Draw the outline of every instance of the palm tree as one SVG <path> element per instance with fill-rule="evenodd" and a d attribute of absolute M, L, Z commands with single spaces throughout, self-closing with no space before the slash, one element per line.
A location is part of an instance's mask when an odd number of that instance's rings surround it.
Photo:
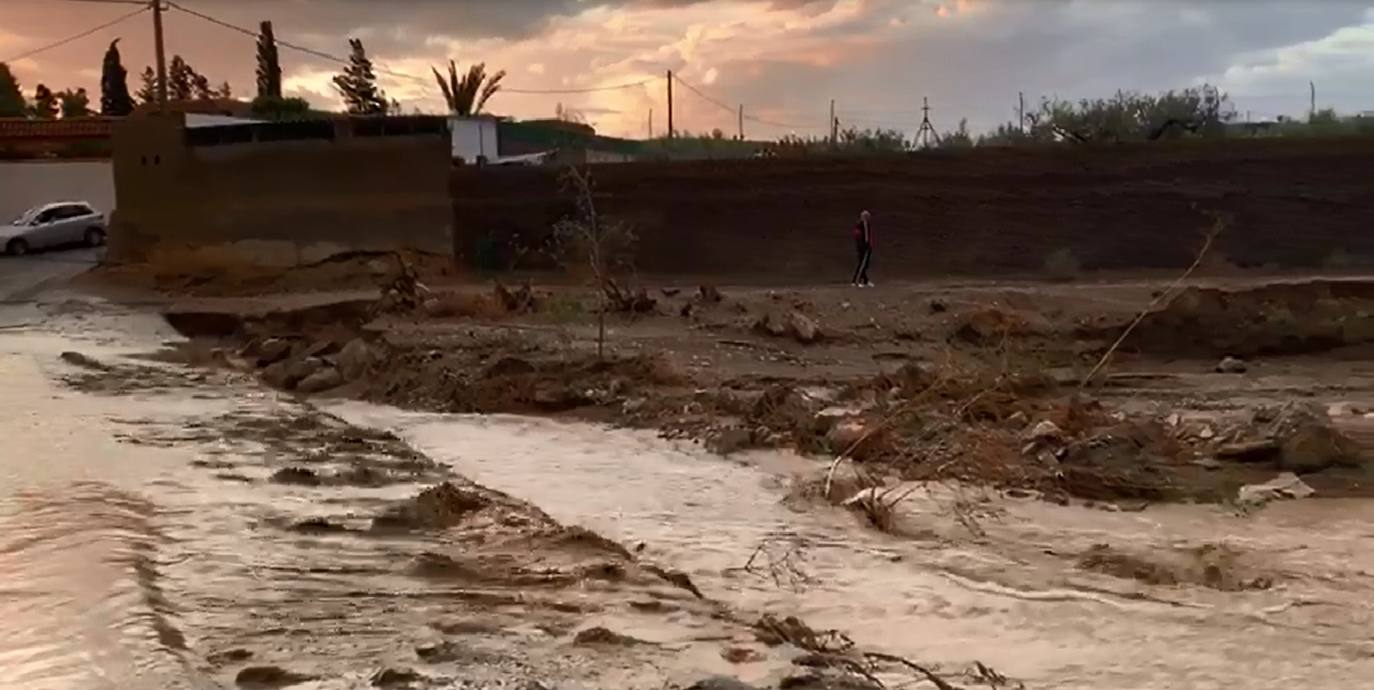
<path fill-rule="evenodd" d="M 471 116 L 481 113 L 487 101 L 501 89 L 501 82 L 506 73 L 503 69 L 488 77 L 484 63 L 473 64 L 460 80 L 455 62 L 450 59 L 447 79 L 435 68 L 431 68 L 452 114 L 462 116 Z"/>

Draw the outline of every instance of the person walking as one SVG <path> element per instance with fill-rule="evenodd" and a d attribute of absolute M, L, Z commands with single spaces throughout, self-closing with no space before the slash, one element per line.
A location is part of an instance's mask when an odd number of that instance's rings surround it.
<path fill-rule="evenodd" d="M 871 213 L 867 210 L 863 210 L 853 232 L 857 256 L 857 265 L 853 275 L 852 284 L 857 287 L 874 287 L 867 274 L 871 264 L 873 246 L 873 235 L 871 225 Z"/>

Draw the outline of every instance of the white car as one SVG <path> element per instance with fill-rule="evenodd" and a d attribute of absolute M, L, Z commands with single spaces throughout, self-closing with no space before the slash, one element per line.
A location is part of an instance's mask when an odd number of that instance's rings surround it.
<path fill-rule="evenodd" d="M 106 241 L 107 226 L 105 216 L 87 202 L 72 201 L 47 204 L 30 209 L 8 225 L 0 225 L 0 245 L 8 255 L 23 255 L 35 250 L 79 244 L 95 247 L 102 245 Z"/>

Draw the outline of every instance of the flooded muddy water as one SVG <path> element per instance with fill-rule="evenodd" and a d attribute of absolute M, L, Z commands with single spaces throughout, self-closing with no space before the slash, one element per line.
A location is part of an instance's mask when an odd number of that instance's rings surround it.
<path fill-rule="evenodd" d="M 30 689 L 263 687 L 364 688 L 386 680 L 407 687 L 521 687 L 536 681 L 568 688 L 659 687 L 667 676 L 688 682 L 698 673 L 730 671 L 718 648 L 740 631 L 712 617 L 715 605 L 642 573 L 616 554 L 624 551 L 563 531 L 534 507 L 513 503 L 491 514 L 495 520 L 441 530 L 403 527 L 379 530 L 376 521 L 435 483 L 463 481 L 446 465 L 432 462 L 393 435 L 349 424 L 306 403 L 262 389 L 249 376 L 152 362 L 136 354 L 154 350 L 165 334 L 155 322 L 121 317 L 113 322 L 28 329 L 0 337 L 0 369 L 7 391 L 0 399 L 0 551 L 0 686 Z M 581 630 L 603 625 L 624 636 L 653 628 L 642 648 L 605 650 L 576 642 Z M 760 663 L 760 675 L 779 666 Z"/>
<path fill-rule="evenodd" d="M 0 334 L 0 600 L 0 687 L 49 689 L 246 687 L 251 681 L 305 688 L 371 688 L 386 670 L 421 687 L 514 687 L 535 679 L 553 687 L 658 687 L 720 672 L 768 685 L 786 674 L 789 658 L 761 648 L 760 660 L 727 664 L 720 647 L 754 643 L 728 620 L 752 620 L 765 613 L 799 616 L 816 629 L 842 629 L 861 646 L 918 660 L 967 686 L 963 671 L 977 660 L 1034 689 L 1359 687 L 1374 674 L 1374 552 L 1374 501 L 1312 500 L 1275 504 L 1245 515 L 1223 506 L 1070 507 L 951 486 L 919 487 L 902 506 L 896 535 L 874 532 L 844 510 L 797 498 L 793 478 L 821 470 L 815 461 L 778 452 L 721 458 L 644 433 L 534 419 L 421 414 L 348 402 L 312 404 L 266 391 L 243 374 L 162 364 L 131 357 L 173 337 L 151 316 L 62 317 Z M 462 477 L 538 507 L 471 530 L 379 533 L 372 519 L 430 485 Z M 592 529 L 661 566 L 686 572 L 708 599 L 728 605 L 731 616 L 673 587 L 624 580 L 564 577 L 604 563 L 609 547 L 554 552 L 543 542 L 508 537 L 541 516 Z M 638 640 L 637 646 L 590 650 L 576 641 L 595 625 Z M 78 349 L 98 364 L 61 355 Z M 490 528 L 517 529 L 497 540 Z"/>
<path fill-rule="evenodd" d="M 814 627 L 844 629 L 859 645 L 932 663 L 954 673 L 980 660 L 1031 688 L 1342 687 L 1374 674 L 1374 643 L 1367 634 L 1374 592 L 1374 557 L 1365 547 L 1374 535 L 1374 504 L 1366 501 L 1311 501 L 1274 505 L 1246 517 L 1216 506 L 1154 506 L 1140 512 L 1061 506 L 939 486 L 917 491 L 903 506 L 898 537 L 872 532 L 841 509 L 812 506 L 797 512 L 785 506 L 790 473 L 820 469 L 807 459 L 759 453 L 731 462 L 642 433 L 518 418 L 479 418 L 410 413 L 346 402 L 330 409 L 353 423 L 392 429 L 423 452 L 479 482 L 536 503 L 562 521 L 586 526 L 628 544 L 644 542 L 648 555 L 686 569 L 706 594 L 747 612 L 799 615 Z"/>

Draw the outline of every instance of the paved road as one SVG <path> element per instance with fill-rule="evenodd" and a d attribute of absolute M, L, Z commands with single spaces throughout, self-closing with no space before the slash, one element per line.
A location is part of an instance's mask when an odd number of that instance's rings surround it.
<path fill-rule="evenodd" d="M 68 281 L 95 266 L 106 251 L 102 248 L 47 252 L 21 257 L 0 256 L 0 333 L 40 323 L 46 318 L 40 306 L 43 301 L 61 300 L 60 294 Z"/>

